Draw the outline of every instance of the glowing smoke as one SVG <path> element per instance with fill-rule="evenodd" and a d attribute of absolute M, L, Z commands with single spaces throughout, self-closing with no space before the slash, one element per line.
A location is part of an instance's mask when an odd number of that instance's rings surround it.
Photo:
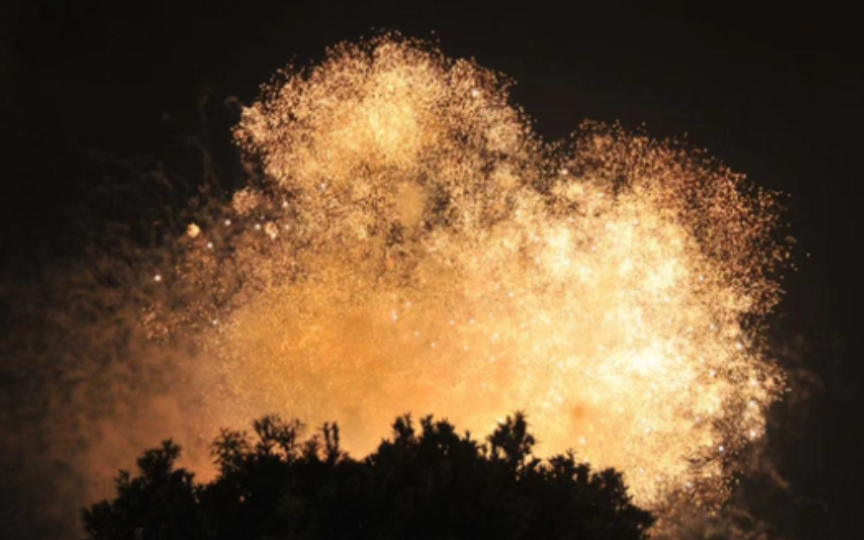
<path fill-rule="evenodd" d="M 758 323 L 779 298 L 773 275 L 788 253 L 775 239 L 776 198 L 752 187 L 721 164 L 681 144 L 656 141 L 611 125 L 585 124 L 568 143 L 546 144 L 533 133 L 526 115 L 509 103 L 507 80 L 470 62 L 449 60 L 425 44 L 387 36 L 358 45 L 340 45 L 315 69 L 288 69 L 243 116 L 235 136 L 251 160 L 261 164 L 267 181 L 236 193 L 228 208 L 214 202 L 195 212 L 177 242 L 149 253 L 117 247 L 122 257 L 100 259 L 56 282 L 55 308 L 41 308 L 52 339 L 19 346 L 20 372 L 62 372 L 34 407 L 48 412 L 44 438 L 52 442 L 48 452 L 86 473 L 87 483 L 63 489 L 104 496 L 105 479 L 143 448 L 166 436 L 177 436 L 198 471 L 207 460 L 206 444 L 221 427 L 241 427 L 260 414 L 275 412 L 315 425 L 338 420 L 349 452 L 360 455 L 373 447 L 397 415 L 434 413 L 478 434 L 489 433 L 498 419 L 518 409 L 526 411 L 544 454 L 572 449 L 595 466 L 621 469 L 638 503 L 660 510 L 678 493 L 708 505 L 724 500 L 730 464 L 740 447 L 763 435 L 765 410 L 783 388 L 782 374 L 763 355 Z M 41 444 L 43 434 L 20 435 L 22 449 Z M 57 500 L 81 500 L 64 492 Z"/>
<path fill-rule="evenodd" d="M 682 490 L 707 503 L 722 499 L 725 488 L 724 462 L 744 443 L 763 434 L 765 408 L 780 391 L 780 373 L 762 358 L 757 334 L 743 325 L 746 317 L 766 313 L 779 293 L 770 275 L 786 253 L 771 238 L 775 217 L 773 196 L 747 188 L 742 178 L 701 154 L 601 125 L 584 125 L 571 145 L 545 146 L 534 136 L 524 115 L 508 104 L 506 81 L 468 61 L 450 61 L 425 45 L 385 37 L 357 46 L 339 45 L 318 68 L 286 72 L 245 115 L 235 134 L 242 147 L 262 163 L 270 185 L 237 193 L 229 219 L 189 226 L 189 255 L 172 273 L 153 277 L 194 287 L 187 310 L 153 304 L 148 320 L 153 332 L 181 336 L 192 324 L 210 323 L 195 339 L 200 350 L 193 385 L 206 391 L 211 424 L 239 424 L 264 411 L 282 411 L 315 424 L 335 418 L 343 423 L 349 449 L 359 454 L 372 448 L 396 414 L 433 412 L 483 434 L 507 411 L 525 409 L 546 452 L 574 449 L 592 464 L 622 469 L 638 503 L 659 506 L 670 492 Z"/>

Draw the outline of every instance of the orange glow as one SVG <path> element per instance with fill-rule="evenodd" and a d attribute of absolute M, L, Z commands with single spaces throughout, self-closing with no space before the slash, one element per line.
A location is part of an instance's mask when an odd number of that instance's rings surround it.
<path fill-rule="evenodd" d="M 637 503 L 659 508 L 671 492 L 683 490 L 707 504 L 722 500 L 727 488 L 723 462 L 747 441 L 763 435 L 765 409 L 783 388 L 782 374 L 762 355 L 757 333 L 742 326 L 744 316 L 765 314 L 777 300 L 778 287 L 769 277 L 786 252 L 770 238 L 777 216 L 772 195 L 749 189 L 744 179 L 699 153 L 599 124 L 583 125 L 570 145 L 547 146 L 533 134 L 526 116 L 509 103 L 506 80 L 468 61 L 451 61 L 425 45 L 391 37 L 334 48 L 320 67 L 290 71 L 245 113 L 235 135 L 245 151 L 262 160 L 270 185 L 237 193 L 229 219 L 189 227 L 191 251 L 172 277 L 196 287 L 196 300 L 182 313 L 153 304 L 160 323 L 180 335 L 191 319 L 208 322 L 196 338 L 200 357 L 192 369 L 195 386 L 206 389 L 207 426 L 245 425 L 251 417 L 273 411 L 314 424 L 337 420 L 349 451 L 359 455 L 373 448 L 399 413 L 436 414 L 478 434 L 490 433 L 499 417 L 524 409 L 546 455 L 572 448 L 592 465 L 623 470 Z M 230 256 L 212 246 L 231 243 Z"/>

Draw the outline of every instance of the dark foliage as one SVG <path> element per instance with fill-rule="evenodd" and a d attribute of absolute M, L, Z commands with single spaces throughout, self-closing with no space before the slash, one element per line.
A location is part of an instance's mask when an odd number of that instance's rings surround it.
<path fill-rule="evenodd" d="M 498 426 L 485 445 L 473 440 L 468 433 L 461 437 L 450 423 L 425 417 L 417 430 L 408 415 L 395 420 L 392 440 L 384 440 L 375 452 L 360 462 L 340 451 L 338 426 L 325 424 L 320 435 L 302 441 L 297 437 L 302 425 L 267 416 L 254 423 L 255 438 L 226 429 L 213 444 L 213 453 L 221 475 L 210 484 L 196 484 L 188 470 L 174 468 L 181 449 L 169 440 L 138 459 L 139 476 L 133 477 L 123 471 L 117 479 L 117 498 L 99 503 L 82 512 L 86 532 L 91 540 L 276 539 L 522 539 L 643 539 L 654 518 L 631 504 L 620 475 L 612 470 L 592 473 L 587 465 L 577 463 L 572 453 L 541 461 L 532 455 L 534 440 L 521 413 Z"/>

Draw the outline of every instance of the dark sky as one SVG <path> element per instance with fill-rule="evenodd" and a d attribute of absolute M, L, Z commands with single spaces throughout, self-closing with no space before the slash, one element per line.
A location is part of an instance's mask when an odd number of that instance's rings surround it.
<path fill-rule="evenodd" d="M 643 124 L 652 135 L 687 137 L 759 184 L 788 192 L 799 271 L 784 281 L 788 294 L 780 309 L 785 337 L 804 333 L 817 342 L 840 344 L 828 353 L 815 354 L 810 367 L 824 379 L 826 389 L 807 436 L 786 460 L 795 466 L 805 496 L 826 501 L 841 530 L 852 530 L 861 482 L 862 412 L 859 318 L 862 295 L 864 228 L 859 220 L 864 84 L 859 23 L 852 11 L 826 1 L 771 11 L 726 3 L 666 11 L 615 5 L 600 11 L 567 1 L 567 10 L 524 1 L 516 6 L 401 2 L 397 8 L 362 2 L 351 3 L 204 0 L 147 2 L 6 0 L 0 2 L 0 140 L 4 151 L 0 208 L 0 258 L 17 256 L 33 237 L 49 240 L 65 205 L 82 203 L 84 176 L 68 170 L 69 157 L 91 148 L 123 155 L 158 155 L 168 139 L 194 117 L 195 104 L 206 93 L 218 105 L 231 95 L 248 104 L 274 71 L 293 59 L 304 62 L 320 59 L 326 46 L 386 29 L 437 40 L 449 56 L 474 56 L 480 64 L 506 73 L 516 80 L 515 98 L 537 122 L 539 132 L 551 139 L 567 135 L 582 119 L 619 120 L 629 128 Z M 227 128 L 214 135 L 230 162 Z"/>

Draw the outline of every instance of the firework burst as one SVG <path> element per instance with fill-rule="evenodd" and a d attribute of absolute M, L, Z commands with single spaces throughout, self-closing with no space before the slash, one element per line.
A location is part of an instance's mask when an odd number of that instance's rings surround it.
<path fill-rule="evenodd" d="M 658 509 L 676 492 L 710 505 L 724 499 L 730 456 L 764 432 L 766 408 L 782 390 L 782 375 L 764 356 L 753 317 L 767 314 L 780 295 L 773 275 L 788 253 L 775 239 L 776 197 L 758 190 L 711 158 L 675 142 L 661 142 L 608 125 L 585 124 L 568 144 L 547 145 L 534 135 L 526 115 L 509 104 L 508 80 L 469 61 L 451 61 L 427 45 L 389 35 L 357 45 L 338 45 L 317 68 L 286 70 L 243 115 L 236 141 L 262 166 L 267 180 L 260 189 L 241 190 L 217 219 L 189 225 L 184 256 L 149 280 L 167 290 L 148 304 L 145 326 L 153 338 L 195 341 L 189 382 L 204 402 L 201 426 L 241 424 L 262 412 L 280 411 L 315 424 L 335 419 L 342 423 L 348 448 L 358 453 L 371 450 L 396 414 L 434 412 L 478 433 L 488 432 L 502 415 L 517 409 L 526 411 L 546 454 L 573 448 L 592 465 L 622 470 L 637 502 Z"/>

